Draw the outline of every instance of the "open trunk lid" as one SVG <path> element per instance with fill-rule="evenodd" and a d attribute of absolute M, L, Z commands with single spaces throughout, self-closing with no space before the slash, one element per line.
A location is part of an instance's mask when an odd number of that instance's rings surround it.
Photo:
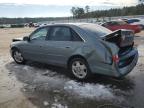
<path fill-rule="evenodd" d="M 133 45 L 134 41 L 134 35 L 133 31 L 129 30 L 121 29 L 123 30 L 118 30 L 112 33 L 102 37 L 102 39 L 109 42 L 114 43 L 120 48 L 128 47 L 132 45 Z"/>

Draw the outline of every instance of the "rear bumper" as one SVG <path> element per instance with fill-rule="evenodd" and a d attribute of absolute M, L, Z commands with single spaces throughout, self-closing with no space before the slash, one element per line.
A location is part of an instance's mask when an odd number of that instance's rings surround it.
<path fill-rule="evenodd" d="M 131 62 L 127 65 L 120 68 L 118 65 L 119 64 L 114 63 L 110 64 L 100 63 L 101 62 L 96 62 L 96 60 L 92 59 L 93 62 L 88 62 L 89 64 L 90 69 L 92 73 L 100 74 L 114 77 L 122 77 L 126 75 L 132 71 L 132 69 L 136 66 L 138 59 L 138 53 L 137 49 L 133 49 L 132 52 L 131 52 L 125 56 L 123 56 L 127 58 L 133 56 L 134 56 Z"/>
<path fill-rule="evenodd" d="M 116 77 L 121 77 L 126 75 L 130 72 L 131 72 L 134 67 L 136 66 L 138 59 L 138 53 L 137 49 L 133 49 L 133 53 L 134 51 L 133 55 L 130 56 L 134 56 L 134 57 L 131 63 L 128 65 L 124 67 L 120 68 L 117 66 L 115 67 L 117 67 L 116 70 L 118 74 L 117 73 Z"/>

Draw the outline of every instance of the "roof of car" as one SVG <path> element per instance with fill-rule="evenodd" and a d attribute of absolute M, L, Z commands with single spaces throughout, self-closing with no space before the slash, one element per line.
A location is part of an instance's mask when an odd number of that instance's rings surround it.
<path fill-rule="evenodd" d="M 99 24 L 87 23 L 55 23 L 51 24 L 48 24 L 44 26 L 41 27 L 52 26 L 73 26 L 74 24 L 74 26 L 87 25 L 97 25 Z"/>
<path fill-rule="evenodd" d="M 78 33 L 82 35 L 87 35 L 85 34 L 94 35 L 94 37 L 100 37 L 101 34 L 108 34 L 112 32 L 112 31 L 100 25 L 93 23 L 56 23 L 54 24 L 50 24 L 40 27 L 40 28 L 44 27 L 57 26 L 65 26 L 70 27 L 76 30 L 77 32 Z M 83 32 L 84 29 L 85 32 Z M 94 34 L 98 33 L 97 34 L 97 35 Z M 77 29 L 80 28 L 82 29 Z M 99 32 L 99 36 L 98 34 Z"/>

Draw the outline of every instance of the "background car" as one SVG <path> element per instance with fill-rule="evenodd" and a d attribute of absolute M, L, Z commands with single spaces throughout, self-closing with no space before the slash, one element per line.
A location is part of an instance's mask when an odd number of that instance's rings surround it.
<path fill-rule="evenodd" d="M 25 63 L 26 60 L 30 60 L 49 64 L 68 68 L 74 77 L 78 79 L 87 79 L 93 73 L 101 74 L 110 76 L 119 77 L 125 76 L 127 74 L 134 68 L 137 62 L 138 58 L 138 51 L 133 47 L 134 43 L 134 35 L 132 31 L 128 30 L 120 30 L 113 32 L 109 30 L 104 27 L 94 24 L 82 23 L 74 23 L 72 24 L 55 24 L 41 27 L 36 30 L 29 36 L 22 39 L 24 40 L 13 40 L 11 47 L 11 54 L 16 63 L 21 64 Z"/>
<path fill-rule="evenodd" d="M 139 25 L 143 28 L 141 29 L 144 29 L 144 19 L 140 18 L 130 18 L 132 19 L 127 19 L 127 23 L 131 24 L 132 25 Z"/>
<path fill-rule="evenodd" d="M 102 24 L 102 26 L 103 26 L 113 31 L 121 29 L 126 29 L 134 31 L 134 33 L 139 33 L 140 32 L 142 28 L 138 25 L 131 25 L 123 21 L 118 21 L 120 20 L 116 21 L 110 21 Z"/>

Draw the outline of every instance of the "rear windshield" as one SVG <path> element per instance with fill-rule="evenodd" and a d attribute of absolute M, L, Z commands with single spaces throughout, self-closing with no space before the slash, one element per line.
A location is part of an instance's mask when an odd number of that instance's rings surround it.
<path fill-rule="evenodd" d="M 79 25 L 82 29 L 86 30 L 86 32 L 90 33 L 91 35 L 91 33 L 98 37 L 101 37 L 106 35 L 112 33 L 112 31 L 106 28 L 96 24 L 81 24 L 83 25 Z"/>

